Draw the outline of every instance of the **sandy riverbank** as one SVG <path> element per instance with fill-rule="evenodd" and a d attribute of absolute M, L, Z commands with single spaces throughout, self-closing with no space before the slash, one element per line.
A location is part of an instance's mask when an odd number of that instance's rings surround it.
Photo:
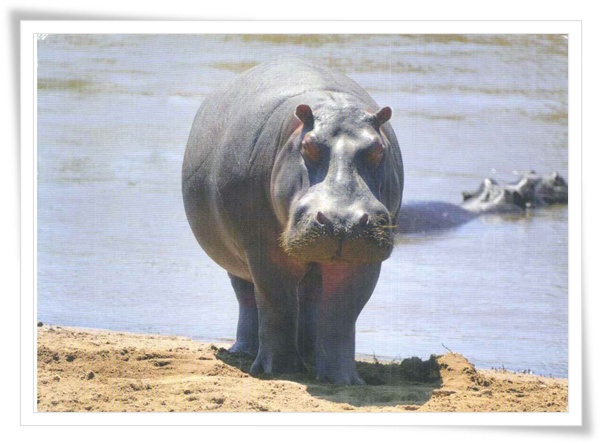
<path fill-rule="evenodd" d="M 453 352 L 426 361 L 406 360 L 401 363 L 358 362 L 358 370 L 368 386 L 338 387 L 317 382 L 312 374 L 282 375 L 276 379 L 268 377 L 254 378 L 247 373 L 252 359 L 231 355 L 223 348 L 227 344 L 212 344 L 174 336 L 144 335 L 53 326 L 38 327 L 38 411 L 202 411 L 241 412 L 268 411 L 305 412 L 364 411 L 377 412 L 402 411 L 470 412 L 477 411 L 567 411 L 568 380 L 502 372 L 477 370 L 462 356 Z"/>

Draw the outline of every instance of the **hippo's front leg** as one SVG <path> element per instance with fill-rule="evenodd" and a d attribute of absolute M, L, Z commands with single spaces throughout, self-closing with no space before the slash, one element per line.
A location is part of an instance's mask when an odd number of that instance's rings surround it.
<path fill-rule="evenodd" d="M 323 293 L 319 309 L 316 344 L 316 360 L 317 378 L 339 385 L 358 384 L 364 384 L 357 372 L 355 366 L 355 324 L 360 312 L 370 297 L 378 280 L 381 263 L 360 265 L 344 264 L 321 264 L 323 287 Z"/>
<path fill-rule="evenodd" d="M 278 264 L 274 264 L 263 255 L 250 259 L 249 263 L 255 290 L 255 295 L 258 308 L 258 330 L 259 346 L 256 358 L 249 372 L 254 375 L 262 373 L 291 373 L 306 370 L 299 352 L 297 343 L 298 333 L 298 307 L 297 286 L 299 279 Z"/>
<path fill-rule="evenodd" d="M 244 353 L 252 356 L 256 356 L 259 344 L 258 337 L 258 314 L 254 291 L 254 285 L 250 282 L 244 280 L 228 273 L 238 301 L 239 311 L 235 344 L 229 349 L 229 353 Z"/>

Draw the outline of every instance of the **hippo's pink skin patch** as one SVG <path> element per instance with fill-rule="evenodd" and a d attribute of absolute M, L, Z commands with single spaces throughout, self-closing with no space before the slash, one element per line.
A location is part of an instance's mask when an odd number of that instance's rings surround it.
<path fill-rule="evenodd" d="M 300 280 L 302 276 L 306 273 L 306 265 L 305 265 L 287 254 L 278 247 L 272 247 L 268 249 L 268 260 L 276 269 L 285 270 L 287 274 L 295 279 Z"/>
<path fill-rule="evenodd" d="M 335 294 L 344 289 L 347 283 L 357 270 L 358 266 L 351 264 L 322 263 L 321 266 L 323 285 L 323 298 L 327 300 L 327 297 Z"/>

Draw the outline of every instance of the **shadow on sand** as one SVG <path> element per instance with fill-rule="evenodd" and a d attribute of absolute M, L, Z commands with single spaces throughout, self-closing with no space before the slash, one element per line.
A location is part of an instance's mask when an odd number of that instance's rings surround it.
<path fill-rule="evenodd" d="M 380 362 L 374 358 L 369 361 L 356 361 L 357 370 L 366 385 L 362 386 L 335 386 L 331 384 L 317 381 L 314 368 L 309 366 L 308 373 L 279 374 L 275 377 L 268 375 L 259 375 L 256 379 L 267 380 L 274 379 L 292 381 L 306 386 L 307 392 L 315 397 L 338 403 L 346 403 L 356 407 L 369 406 L 387 406 L 408 405 L 419 406 L 424 404 L 431 399 L 433 391 L 441 387 L 440 367 L 434 355 L 428 360 L 424 361 L 418 358 L 406 359 L 400 362 Z M 249 373 L 253 358 L 247 355 L 229 353 L 226 349 L 220 348 L 215 352 L 215 356 L 224 363 L 237 368 L 245 373 Z"/>

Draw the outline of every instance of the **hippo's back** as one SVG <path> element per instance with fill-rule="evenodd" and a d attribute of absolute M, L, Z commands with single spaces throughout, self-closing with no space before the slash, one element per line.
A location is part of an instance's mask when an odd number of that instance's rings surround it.
<path fill-rule="evenodd" d="M 243 159 L 254 161 L 256 157 L 250 156 L 263 129 L 274 130 L 268 126 L 268 121 L 281 123 L 284 104 L 294 98 L 306 95 L 342 95 L 350 97 L 372 108 L 378 107 L 368 94 L 356 83 L 348 77 L 306 60 L 290 57 L 286 57 L 259 65 L 247 71 L 206 98 L 198 111 L 188 140 L 183 169 L 183 178 L 184 182 L 198 172 L 198 167 L 208 161 L 211 153 L 220 156 L 225 155 L 223 151 L 234 150 L 238 160 Z M 266 157 L 270 158 L 274 153 L 261 153 L 259 161 Z"/>

